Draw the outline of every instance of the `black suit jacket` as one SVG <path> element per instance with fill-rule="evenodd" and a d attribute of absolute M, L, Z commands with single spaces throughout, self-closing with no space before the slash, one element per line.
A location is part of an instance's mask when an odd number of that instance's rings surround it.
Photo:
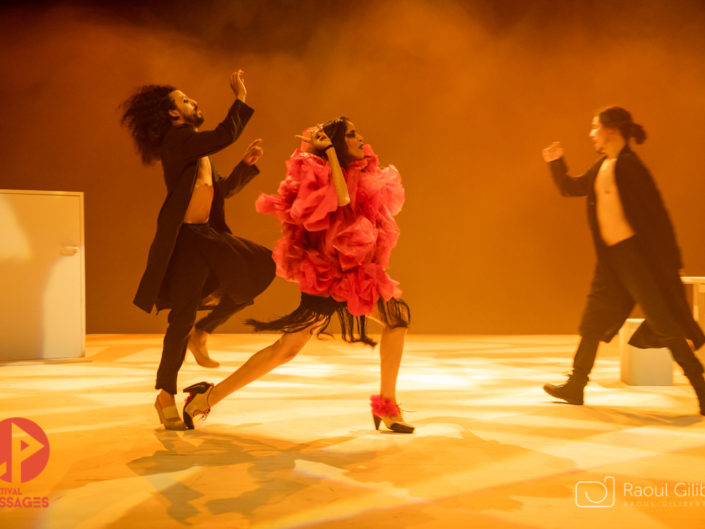
<path fill-rule="evenodd" d="M 705 342 L 705 336 L 693 319 L 686 302 L 683 288 L 678 272 L 683 265 L 673 226 L 658 189 L 651 175 L 640 159 L 629 147 L 625 146 L 619 154 L 615 166 L 615 179 L 625 216 L 635 233 L 635 238 L 667 301 L 687 337 L 699 347 Z M 563 157 L 549 164 L 554 181 L 563 196 L 587 196 L 587 215 L 598 259 L 603 260 L 606 246 L 601 236 L 596 211 L 595 180 L 605 157 L 601 157 L 583 176 L 570 177 Z M 664 345 L 645 323 L 635 333 L 629 343 L 639 347 L 659 347 Z"/>
<path fill-rule="evenodd" d="M 214 130 L 198 132 L 191 126 L 186 124 L 172 127 L 163 139 L 161 159 L 167 191 L 167 195 L 159 213 L 156 233 L 150 248 L 146 267 L 133 302 L 148 313 L 156 304 L 157 310 L 168 307 L 168 303 L 159 295 L 179 231 L 189 204 L 197 176 L 199 158 L 215 153 L 233 143 L 239 136 L 253 113 L 253 109 L 237 99 L 229 110 L 225 118 Z M 216 230 L 231 233 L 225 221 L 224 210 L 224 199 L 239 191 L 260 171 L 256 167 L 240 162 L 226 179 L 213 170 L 214 193 L 209 222 Z"/>
<path fill-rule="evenodd" d="M 633 230 L 640 247 L 650 262 L 678 270 L 682 267 L 681 255 L 671 221 L 655 183 L 648 170 L 634 152 L 627 146 L 619 153 L 615 166 L 615 180 L 625 215 Z M 598 258 L 602 257 L 605 247 L 600 232 L 596 213 L 595 180 L 605 157 L 601 157 L 584 175 L 576 177 L 568 176 L 567 167 L 563 158 L 550 163 L 551 173 L 556 184 L 564 196 L 587 196 L 587 214 Z"/>

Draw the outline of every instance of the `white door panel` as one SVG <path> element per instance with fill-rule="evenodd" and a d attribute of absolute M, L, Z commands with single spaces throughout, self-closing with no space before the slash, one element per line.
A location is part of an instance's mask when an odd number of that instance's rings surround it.
<path fill-rule="evenodd" d="M 84 354 L 85 331 L 83 193 L 0 190 L 0 360 L 80 357 Z"/>

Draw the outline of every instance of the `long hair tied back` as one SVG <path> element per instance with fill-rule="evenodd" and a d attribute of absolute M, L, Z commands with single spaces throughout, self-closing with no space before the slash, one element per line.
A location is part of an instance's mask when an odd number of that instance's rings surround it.
<path fill-rule="evenodd" d="M 619 130 L 624 139 L 627 141 L 632 137 L 637 144 L 643 143 L 647 136 L 645 130 L 641 125 L 634 122 L 631 115 L 626 109 L 617 106 L 613 106 L 600 111 L 598 115 L 599 120 L 603 126 Z"/>

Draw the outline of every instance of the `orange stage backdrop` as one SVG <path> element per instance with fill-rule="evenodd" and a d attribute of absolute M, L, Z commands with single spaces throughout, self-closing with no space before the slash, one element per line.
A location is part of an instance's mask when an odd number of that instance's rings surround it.
<path fill-rule="evenodd" d="M 86 200 L 87 328 L 89 333 L 163 332 L 165 315 L 148 316 L 131 305 L 164 194 L 160 166 L 142 167 L 119 117 L 117 106 L 139 84 L 169 82 L 200 101 L 209 127 L 220 121 L 232 99 L 227 77 L 234 68 L 245 69 L 249 103 L 257 110 L 241 141 L 213 157 L 219 171 L 227 173 L 253 138 L 264 137 L 265 152 L 259 177 L 227 205 L 228 222 L 236 234 L 273 246 L 279 230 L 275 220 L 256 214 L 252 203 L 260 192 L 273 192 L 283 175 L 284 162 L 297 143 L 293 136 L 308 125 L 342 115 L 349 116 L 385 162 L 399 167 L 407 190 L 407 203 L 398 220 L 403 234 L 392 258 L 391 275 L 401 283 L 413 311 L 414 332 L 455 333 L 575 333 L 594 262 L 582 199 L 562 199 L 553 186 L 539 150 L 554 139 L 563 141 L 569 164 L 577 173 L 595 160 L 587 134 L 593 111 L 607 104 L 623 104 L 645 127 L 650 138 L 638 151 L 655 176 L 674 220 L 689 275 L 705 275 L 705 151 L 702 147 L 705 111 L 705 11 L 698 1 L 580 2 L 408 2 L 229 2 L 155 3 L 164 7 L 163 17 L 144 6 L 112 11 L 75 4 L 38 3 L 0 10 L 2 122 L 0 188 L 84 191 Z M 290 311 L 299 301 L 296 287 L 279 279 L 242 316 L 269 317 Z M 227 332 L 247 331 L 237 316 L 221 329 Z"/>

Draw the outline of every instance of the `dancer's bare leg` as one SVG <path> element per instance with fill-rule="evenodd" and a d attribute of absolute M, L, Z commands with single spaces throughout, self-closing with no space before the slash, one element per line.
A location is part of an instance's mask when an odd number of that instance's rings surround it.
<path fill-rule="evenodd" d="M 313 327 L 294 333 L 285 333 L 274 343 L 254 354 L 237 370 L 215 386 L 208 397 L 208 401 L 211 406 L 215 404 L 237 390 L 268 373 L 276 367 L 293 359 L 311 338 Z"/>
<path fill-rule="evenodd" d="M 407 329 L 402 327 L 395 328 L 391 328 L 386 325 L 376 306 L 371 317 L 383 326 L 382 336 L 380 342 L 380 392 L 381 396 L 396 403 L 396 384 L 401 361 L 406 333 Z"/>
<path fill-rule="evenodd" d="M 194 327 L 191 332 L 188 343 L 188 348 L 192 353 L 197 363 L 203 367 L 214 368 L 219 367 L 220 363 L 210 358 L 207 346 L 207 341 L 210 333 Z"/>
<path fill-rule="evenodd" d="M 403 420 L 402 413 L 396 402 L 396 383 L 401 361 L 406 333 L 406 328 L 401 327 L 391 328 L 383 322 L 388 318 L 382 318 L 376 307 L 370 317 L 383 325 L 383 329 L 380 344 L 380 396 L 371 396 L 371 403 L 375 428 L 378 429 L 380 421 L 384 421 L 387 428 L 400 433 L 410 433 L 414 432 L 414 427 Z"/>

